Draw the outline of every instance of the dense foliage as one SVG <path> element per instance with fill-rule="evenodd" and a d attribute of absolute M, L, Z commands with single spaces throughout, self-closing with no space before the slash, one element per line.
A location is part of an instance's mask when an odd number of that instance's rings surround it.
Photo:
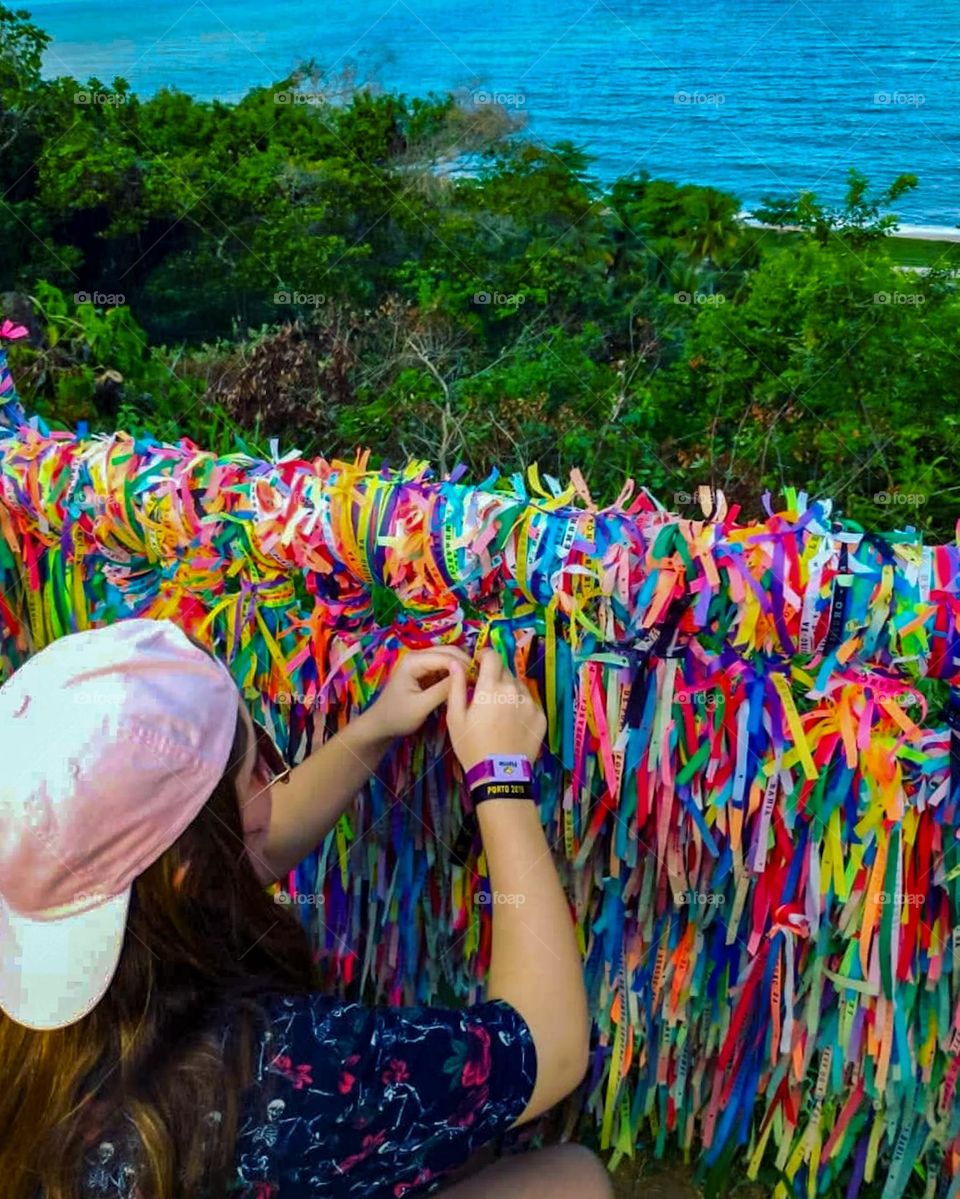
<path fill-rule="evenodd" d="M 613 500 L 628 474 L 684 514 L 696 485 L 709 482 L 757 513 L 762 492 L 792 485 L 835 500 L 846 515 L 876 529 L 913 524 L 952 538 L 958 507 L 953 471 L 960 435 L 952 401 L 960 382 L 956 337 L 960 300 L 950 271 L 905 272 L 892 260 L 889 207 L 917 181 L 906 174 L 878 195 L 851 170 L 847 204 L 831 213 L 813 196 L 769 199 L 760 216 L 798 231 L 776 235 L 740 224 L 735 196 L 635 175 L 603 189 L 589 176 L 589 156 L 571 143 L 540 146 L 503 111 L 454 97 L 381 95 L 322 78 L 311 66 L 234 104 L 200 102 L 170 91 L 140 100 L 123 80 L 42 79 L 39 66 L 46 35 L 22 14 L 0 7 L 0 280 L 5 314 L 27 323 L 33 336 L 11 356 L 25 402 L 58 423 L 190 437 L 211 448 L 264 447 L 268 435 L 305 453 L 344 457 L 363 444 L 394 465 L 413 456 L 449 470 L 460 459 L 480 478 L 495 464 L 508 473 L 533 461 L 560 478 L 579 465 L 600 501 Z"/>

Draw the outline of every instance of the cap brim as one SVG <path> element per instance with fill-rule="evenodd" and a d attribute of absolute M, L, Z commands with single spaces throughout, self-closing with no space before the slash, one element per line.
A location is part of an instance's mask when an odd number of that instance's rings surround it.
<path fill-rule="evenodd" d="M 130 893 L 130 889 L 83 912 L 51 920 L 32 919 L 15 912 L 0 900 L 0 1008 L 13 1020 L 32 1029 L 45 1030 L 67 1026 L 84 1017 L 104 996 L 116 971 L 123 943 Z"/>

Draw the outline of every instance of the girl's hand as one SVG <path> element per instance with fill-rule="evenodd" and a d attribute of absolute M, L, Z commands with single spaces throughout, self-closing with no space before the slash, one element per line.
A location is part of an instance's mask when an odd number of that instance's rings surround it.
<path fill-rule="evenodd" d="M 414 733 L 437 707 L 448 698 L 450 663 L 459 663 L 466 674 L 472 659 L 462 650 L 453 646 L 440 646 L 426 650 L 407 650 L 397 660 L 386 684 L 373 704 L 357 719 L 363 722 L 369 737 L 386 740 Z"/>
<path fill-rule="evenodd" d="M 496 651 L 489 648 L 483 652 L 476 684 L 469 703 L 467 693 L 467 672 L 454 662 L 449 688 L 447 723 L 454 751 L 465 771 L 490 755 L 523 754 L 533 763 L 538 757 L 547 728 L 547 719 L 525 684 L 504 667 Z"/>

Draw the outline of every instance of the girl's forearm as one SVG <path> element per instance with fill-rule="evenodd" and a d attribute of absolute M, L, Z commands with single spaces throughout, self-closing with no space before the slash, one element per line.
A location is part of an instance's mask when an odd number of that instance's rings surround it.
<path fill-rule="evenodd" d="M 537 1083 L 529 1105 L 520 1122 L 541 1113 L 579 1084 L 587 1065 L 590 1027 L 582 962 L 569 903 L 561 884 L 534 802 L 488 799 L 479 805 L 477 812 L 489 874 L 492 906 L 492 950 L 486 997 L 507 999 L 524 1017 L 533 1036 L 538 1058 Z"/>
<path fill-rule="evenodd" d="M 292 770 L 287 783 L 278 783 L 272 789 L 272 808 L 271 821 L 263 856 L 277 877 L 283 877 L 317 847 L 367 781 L 392 743 L 392 738 L 384 735 L 375 722 L 365 713 L 356 717 Z"/>

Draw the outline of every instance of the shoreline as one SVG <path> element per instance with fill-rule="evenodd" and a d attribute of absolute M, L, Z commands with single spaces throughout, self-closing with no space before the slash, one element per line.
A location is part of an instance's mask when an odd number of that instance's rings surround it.
<path fill-rule="evenodd" d="M 901 224 L 898 229 L 892 232 L 890 236 L 920 240 L 955 242 L 960 242 L 960 228 L 953 226 L 931 225 Z"/>
<path fill-rule="evenodd" d="M 945 225 L 931 225 L 908 223 L 903 223 L 886 235 L 893 238 L 939 242 L 960 243 L 960 227 Z M 737 217 L 742 224 L 754 228 L 778 230 L 786 232 L 791 231 L 801 232 L 800 226 L 783 225 L 772 225 L 756 220 L 742 211 Z"/>

